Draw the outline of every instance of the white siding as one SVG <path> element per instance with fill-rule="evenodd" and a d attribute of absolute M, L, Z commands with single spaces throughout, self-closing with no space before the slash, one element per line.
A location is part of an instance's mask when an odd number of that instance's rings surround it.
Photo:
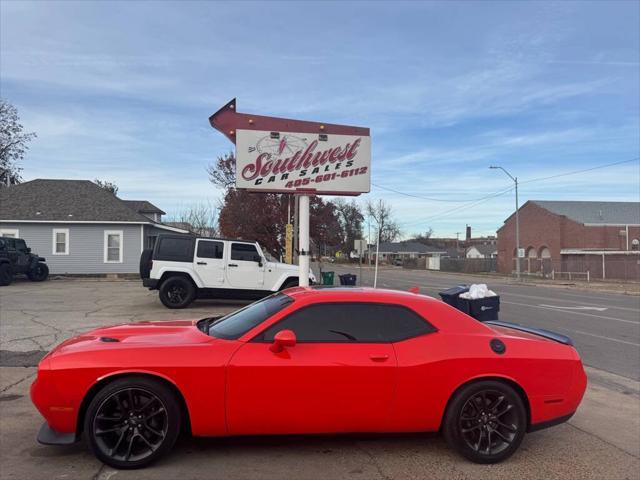
<path fill-rule="evenodd" d="M 138 273 L 141 248 L 141 225 L 129 224 L 113 224 L 19 223 L 4 223 L 0 223 L 0 229 L 18 229 L 20 238 L 24 239 L 33 252 L 45 258 L 52 274 L 95 274 L 118 273 Z M 123 263 L 104 263 L 104 234 L 106 230 L 118 230 L 123 232 Z M 69 229 L 69 255 L 52 255 L 53 249 L 53 229 Z"/>

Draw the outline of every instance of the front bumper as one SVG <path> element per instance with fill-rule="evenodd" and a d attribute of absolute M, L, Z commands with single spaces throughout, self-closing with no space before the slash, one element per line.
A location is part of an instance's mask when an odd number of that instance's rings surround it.
<path fill-rule="evenodd" d="M 77 435 L 74 433 L 67 433 L 59 432 L 51 428 L 47 422 L 44 422 L 37 435 L 37 441 L 42 444 L 47 445 L 69 445 L 78 441 Z"/>
<path fill-rule="evenodd" d="M 149 278 L 145 278 L 141 281 L 143 282 L 143 286 L 146 287 L 151 290 L 157 289 L 158 285 L 158 280 L 156 279 Z"/>

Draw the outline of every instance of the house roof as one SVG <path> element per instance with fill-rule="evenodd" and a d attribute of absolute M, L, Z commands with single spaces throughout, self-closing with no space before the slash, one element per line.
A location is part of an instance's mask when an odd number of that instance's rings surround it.
<path fill-rule="evenodd" d="M 166 213 L 148 201 L 144 200 L 122 200 L 125 204 L 134 210 L 139 213 L 157 213 L 163 215 L 167 214 Z"/>
<path fill-rule="evenodd" d="M 476 244 L 478 245 L 473 245 L 467 248 L 466 252 L 473 248 L 477 250 L 480 254 L 485 255 L 485 256 L 497 253 L 497 247 L 498 246 L 494 245 Z"/>
<path fill-rule="evenodd" d="M 408 242 L 384 242 L 379 245 L 379 251 L 382 253 L 429 253 L 433 252 L 446 253 L 441 249 L 435 249 L 419 242 L 406 241 Z"/>
<path fill-rule="evenodd" d="M 586 224 L 613 224 L 617 225 L 632 224 L 640 224 L 640 202 L 619 202 L 597 201 L 546 201 L 532 200 L 531 202 L 555 214 L 564 216 L 579 223 Z"/>
<path fill-rule="evenodd" d="M 170 229 L 160 223 L 154 222 L 134 210 L 124 201 L 92 182 L 87 180 L 36 179 L 31 181 L 7 187 L 0 189 L 0 221 L 26 221 L 43 222 L 50 221 L 61 222 L 126 222 L 152 224 L 160 228 Z"/>

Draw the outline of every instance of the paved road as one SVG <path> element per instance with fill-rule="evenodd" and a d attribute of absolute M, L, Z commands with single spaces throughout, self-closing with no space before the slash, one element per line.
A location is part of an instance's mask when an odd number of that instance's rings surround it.
<path fill-rule="evenodd" d="M 379 270 L 378 287 L 406 290 L 414 286 L 419 286 L 422 293 L 439 298 L 438 291 L 462 283 L 486 283 L 501 296 L 500 319 L 534 327 L 545 328 L 571 337 L 580 353 L 585 364 L 609 372 L 636 380 L 640 380 L 640 297 L 636 296 L 523 284 L 515 284 L 508 280 L 434 272 L 388 268 Z M 373 282 L 373 269 L 362 268 L 362 285 L 372 286 Z M 337 265 L 332 265 L 324 270 L 334 270 L 338 273 L 359 273 L 358 267 L 353 268 Z"/>

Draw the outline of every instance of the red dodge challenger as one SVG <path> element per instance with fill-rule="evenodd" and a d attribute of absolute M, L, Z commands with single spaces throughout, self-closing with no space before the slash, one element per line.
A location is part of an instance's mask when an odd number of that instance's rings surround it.
<path fill-rule="evenodd" d="M 37 437 L 43 444 L 70 444 L 84 434 L 91 450 L 102 462 L 117 468 L 139 468 L 170 452 L 182 428 L 197 436 L 363 432 L 442 432 L 450 446 L 472 461 L 486 464 L 501 461 L 515 452 L 526 433 L 564 422 L 574 414 L 586 389 L 586 377 L 578 354 L 566 336 L 503 322 L 482 323 L 434 298 L 407 292 L 353 288 L 296 288 L 277 293 L 225 316 L 192 321 L 144 322 L 101 328 L 63 342 L 42 359 L 30 393 L 34 403 L 46 420 Z"/>

